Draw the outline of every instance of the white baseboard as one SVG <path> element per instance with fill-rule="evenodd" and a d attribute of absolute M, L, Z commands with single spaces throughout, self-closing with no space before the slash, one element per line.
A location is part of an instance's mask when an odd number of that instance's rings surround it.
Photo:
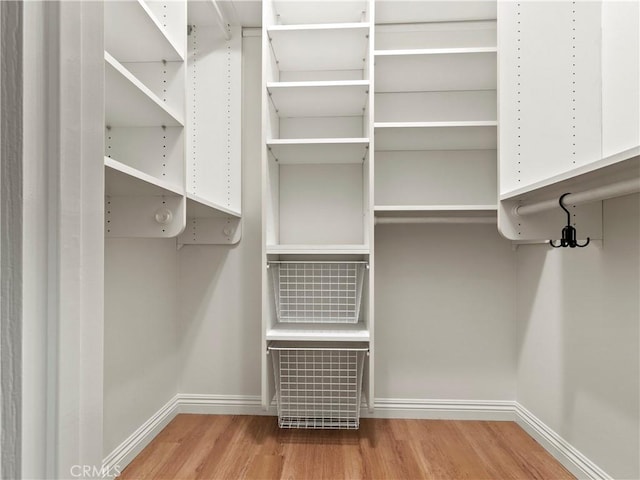
<path fill-rule="evenodd" d="M 178 394 L 177 396 L 180 413 L 199 414 L 216 414 L 239 415 L 276 415 L 275 410 L 265 411 L 262 407 L 260 396 L 244 395 L 214 395 L 192 394 Z"/>
<path fill-rule="evenodd" d="M 518 402 L 514 402 L 514 406 L 516 417 L 516 422 L 531 436 L 539 443 L 555 458 L 573 474 L 580 479 L 605 480 L 613 480 L 613 478 L 606 473 L 548 426 L 536 417 Z"/>
<path fill-rule="evenodd" d="M 400 399 L 376 398 L 374 402 L 374 412 L 369 412 L 366 408 L 361 408 L 361 416 L 367 418 L 403 418 L 426 419 L 473 420 L 515 421 L 513 401 L 444 400 L 436 399 Z"/>
<path fill-rule="evenodd" d="M 613 480 L 611 477 L 516 401 L 495 401 L 412 399 L 376 399 L 374 412 L 369 412 L 365 405 L 361 409 L 361 416 L 365 418 L 405 418 L 428 419 L 515 421 L 553 456 L 578 478 L 597 480 Z M 117 465 L 120 471 L 125 468 L 178 413 L 199 414 L 263 415 L 277 415 L 274 404 L 267 411 L 262 408 L 260 396 L 246 395 L 220 395 L 178 394 L 131 435 L 104 460 L 103 464 L 107 471 L 113 471 Z"/>
<path fill-rule="evenodd" d="M 103 471 L 109 472 L 122 471 L 160 432 L 178 413 L 178 395 L 166 404 L 116 448 L 103 460 Z"/>

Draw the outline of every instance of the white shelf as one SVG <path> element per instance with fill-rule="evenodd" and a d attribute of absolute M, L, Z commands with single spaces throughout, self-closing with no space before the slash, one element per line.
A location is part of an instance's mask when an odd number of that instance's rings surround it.
<path fill-rule="evenodd" d="M 241 213 L 235 210 L 225 207 L 214 202 L 210 201 L 191 193 L 187 193 L 187 217 L 191 218 L 195 217 L 202 218 L 233 217 L 237 218 L 241 218 Z"/>
<path fill-rule="evenodd" d="M 111 1 L 104 1 L 105 49 L 121 62 L 178 61 L 183 61 L 184 57 L 173 40 L 169 38 L 165 29 L 143 0 Z"/>
<path fill-rule="evenodd" d="M 365 69 L 368 46 L 369 28 L 369 23 L 349 23 L 343 24 L 291 25 L 293 26 L 280 25 L 269 27 L 268 34 L 275 57 L 280 71 L 361 70 Z"/>
<path fill-rule="evenodd" d="M 280 164 L 335 164 L 362 163 L 366 157 L 369 144 L 369 138 L 325 138 L 323 139 L 274 139 L 267 142 L 268 147 L 275 158 Z"/>
<path fill-rule="evenodd" d="M 374 207 L 376 217 L 495 217 L 497 213 L 497 205 L 379 205 Z"/>
<path fill-rule="evenodd" d="M 495 150 L 497 146 L 497 121 L 470 121 L 468 122 L 378 122 L 374 124 L 376 131 L 376 151 L 406 151 L 429 150 Z"/>
<path fill-rule="evenodd" d="M 105 194 L 115 196 L 161 196 L 165 195 L 174 196 L 183 196 L 185 191 L 165 180 L 157 178 L 110 158 L 104 157 L 105 173 Z"/>
<path fill-rule="evenodd" d="M 271 341 L 279 340 L 286 341 L 369 341 L 370 335 L 368 331 L 362 323 L 356 324 L 294 324 L 278 324 L 266 332 L 266 340 Z"/>
<path fill-rule="evenodd" d="M 640 178 L 640 145 L 591 163 L 521 188 L 509 191 L 500 195 L 500 200 L 525 200 L 529 201 L 546 198 L 550 195 L 555 195 L 557 191 L 570 192 L 574 188 L 584 189 L 596 187 L 632 178 Z"/>
<path fill-rule="evenodd" d="M 364 80 L 348 80 L 342 81 L 292 82 L 267 82 L 267 89 L 279 117 L 327 117 L 350 116 L 362 116 L 367 102 L 369 87 L 369 82 Z"/>
<path fill-rule="evenodd" d="M 375 56 L 375 84 L 376 92 L 459 91 L 472 90 L 495 90 L 497 83 L 497 49 L 493 47 L 480 47 L 476 48 L 401 50 L 376 51 Z"/>
<path fill-rule="evenodd" d="M 286 254 L 295 255 L 299 254 L 306 255 L 315 255 L 319 254 L 336 255 L 353 254 L 358 255 L 365 254 L 369 254 L 369 247 L 365 245 L 267 245 L 266 250 L 266 254 Z"/>
<path fill-rule="evenodd" d="M 108 126 L 116 126 L 120 127 L 131 126 L 139 127 L 162 126 L 184 126 L 182 116 L 173 111 L 159 98 L 111 55 L 106 50 L 104 54 L 105 62 L 105 121 Z"/>
<path fill-rule="evenodd" d="M 347 23 L 362 21 L 364 14 L 367 10 L 368 1 L 354 0 L 349 1 L 339 0 L 308 0 L 304 1 L 278 0 L 274 0 L 274 11 L 278 17 L 278 23 L 287 25 L 306 24 Z"/>

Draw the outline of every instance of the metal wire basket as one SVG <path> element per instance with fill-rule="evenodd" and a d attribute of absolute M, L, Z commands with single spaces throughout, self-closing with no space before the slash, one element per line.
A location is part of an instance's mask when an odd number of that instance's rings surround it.
<path fill-rule="evenodd" d="M 270 262 L 269 267 L 272 273 L 278 321 L 286 323 L 357 323 L 359 319 L 364 275 L 365 262 L 334 262 L 328 261 L 306 262 Z"/>
<path fill-rule="evenodd" d="M 305 345 L 291 346 L 276 344 L 268 347 L 272 356 L 275 378 L 279 428 L 331 429 L 358 429 L 364 357 L 368 350 L 367 346 L 333 346 Z"/>

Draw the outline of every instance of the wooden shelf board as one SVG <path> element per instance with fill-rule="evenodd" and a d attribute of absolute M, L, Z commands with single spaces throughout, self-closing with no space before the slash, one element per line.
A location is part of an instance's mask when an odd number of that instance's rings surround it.
<path fill-rule="evenodd" d="M 319 254 L 336 254 L 340 255 L 345 254 L 369 254 L 370 250 L 368 246 L 364 245 L 267 245 L 266 250 L 266 254 L 308 254 L 312 255 Z"/>
<path fill-rule="evenodd" d="M 179 51 L 175 43 L 170 39 L 162 25 L 144 1 L 137 0 L 131 1 L 104 1 L 105 27 L 105 49 L 121 62 L 178 61 L 184 61 L 184 54 Z"/>
<path fill-rule="evenodd" d="M 187 217 L 192 218 L 196 217 L 200 218 L 223 217 L 230 217 L 241 218 L 241 212 L 225 207 L 214 202 L 210 201 L 191 193 L 187 193 Z"/>
<path fill-rule="evenodd" d="M 274 105 L 280 117 L 306 117 L 349 116 L 362 116 L 368 99 L 369 82 L 365 80 L 347 80 L 341 81 L 291 82 L 267 82 L 267 89 Z"/>
<path fill-rule="evenodd" d="M 286 0 L 283 1 L 275 0 L 273 5 L 280 24 L 291 25 L 310 24 L 347 23 L 363 21 L 363 12 L 366 12 L 368 1 L 315 0 L 308 0 L 303 2 Z"/>
<path fill-rule="evenodd" d="M 322 139 L 275 139 L 267 142 L 268 147 L 276 160 L 281 164 L 336 164 L 363 163 L 369 144 L 369 138 L 324 138 Z"/>
<path fill-rule="evenodd" d="M 376 131 L 376 141 L 375 145 L 376 151 L 409 151 L 432 150 L 497 150 L 497 121 L 474 121 L 472 122 L 378 122 L 374 124 Z"/>
<path fill-rule="evenodd" d="M 266 336 L 266 340 L 271 341 L 281 340 L 302 341 L 369 341 L 370 337 L 370 333 L 362 323 L 352 324 L 320 324 L 316 323 L 312 324 L 302 323 L 280 323 L 272 328 L 267 330 Z"/>
<path fill-rule="evenodd" d="M 546 199 L 560 192 L 570 192 L 574 188 L 583 189 L 592 188 L 635 177 L 640 178 L 640 145 L 601 159 L 591 163 L 521 188 L 505 192 L 500 195 L 500 200 L 522 200 L 530 201 Z"/>
<path fill-rule="evenodd" d="M 472 205 L 378 205 L 374 207 L 375 216 L 380 217 L 405 217 L 409 216 L 414 217 L 495 217 L 497 214 L 497 205 L 477 205 Z"/>
<path fill-rule="evenodd" d="M 104 55 L 105 61 L 105 121 L 107 125 L 120 127 L 129 126 L 145 127 L 154 126 L 183 126 L 184 122 L 181 116 L 171 110 L 168 106 L 109 53 L 105 51 Z"/>
<path fill-rule="evenodd" d="M 346 24 L 334 24 L 298 25 L 286 26 L 280 25 L 269 27 L 268 32 L 274 54 L 280 71 L 363 70 L 366 64 L 364 60 L 367 56 L 369 29 L 370 25 L 366 23 L 350 23 Z"/>
<path fill-rule="evenodd" d="M 495 90 L 497 83 L 497 60 L 496 49 L 490 48 L 462 49 L 440 49 L 408 50 L 404 52 L 396 50 L 376 56 L 375 79 L 375 93 L 390 92 L 447 91 L 472 90 Z M 435 76 L 432 72 L 439 72 Z"/>
<path fill-rule="evenodd" d="M 104 157 L 105 173 L 105 194 L 113 196 L 161 196 L 165 195 L 176 196 L 183 196 L 184 192 L 181 188 L 165 180 L 157 178 L 111 158 Z"/>

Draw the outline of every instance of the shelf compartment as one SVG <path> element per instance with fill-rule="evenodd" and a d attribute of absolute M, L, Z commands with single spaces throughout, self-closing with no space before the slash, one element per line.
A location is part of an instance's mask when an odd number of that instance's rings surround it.
<path fill-rule="evenodd" d="M 134 0 L 130 1 L 104 1 L 105 27 L 105 49 L 121 62 L 172 61 L 184 61 L 184 56 L 177 44 L 169 36 L 163 26 L 144 0 Z"/>
<path fill-rule="evenodd" d="M 327 139 L 274 139 L 267 142 L 267 146 L 278 163 L 283 164 L 339 164 L 362 163 L 366 157 L 369 144 L 369 138 L 329 138 Z"/>
<path fill-rule="evenodd" d="M 181 116 L 174 112 L 159 98 L 111 55 L 105 51 L 105 121 L 108 126 L 120 127 L 183 126 L 184 122 Z"/>
<path fill-rule="evenodd" d="M 266 245 L 266 253 L 269 255 L 368 255 L 370 250 L 368 245 L 347 244 L 339 245 L 320 245 L 304 244 L 305 245 L 284 244 L 272 245 Z"/>
<path fill-rule="evenodd" d="M 347 342 L 360 341 L 365 342 L 370 340 L 370 334 L 362 322 L 355 324 L 293 324 L 276 324 L 274 327 L 267 330 L 266 337 L 266 341 L 318 341 Z"/>
<path fill-rule="evenodd" d="M 497 121 L 497 90 L 478 90 L 476 91 L 413 92 L 375 93 L 375 114 L 377 122 L 416 122 L 469 121 Z"/>
<path fill-rule="evenodd" d="M 316 344 L 289 342 L 274 342 L 267 347 L 272 357 L 276 389 L 279 428 L 358 429 L 364 361 L 368 348 L 368 344 L 350 343 L 334 344 L 330 343 Z"/>
<path fill-rule="evenodd" d="M 400 151 L 437 150 L 497 150 L 497 121 L 470 121 L 468 122 L 375 122 L 376 151 Z"/>
<path fill-rule="evenodd" d="M 272 47 L 280 72 L 288 71 L 355 70 L 364 70 L 366 62 L 369 32 L 370 25 L 366 23 L 294 25 L 291 26 L 281 25 L 269 27 L 268 32 Z"/>
<path fill-rule="evenodd" d="M 495 90 L 497 83 L 497 49 L 493 47 L 479 47 L 475 48 L 455 48 L 376 51 L 375 56 L 375 84 L 376 92 L 458 91 L 473 90 Z"/>
<path fill-rule="evenodd" d="M 105 191 L 106 195 L 120 196 L 184 196 L 183 189 L 164 180 L 157 178 L 110 158 L 104 157 L 105 173 Z"/>
<path fill-rule="evenodd" d="M 324 0 L 306 1 L 302 2 L 295 0 L 276 0 L 273 4 L 278 23 L 285 25 L 312 24 L 343 23 L 350 23 L 363 21 L 367 11 L 368 2 L 359 0 Z"/>
<path fill-rule="evenodd" d="M 271 271 L 278 322 L 285 323 L 354 324 L 359 322 L 365 262 L 319 261 L 308 262 L 298 261 L 271 261 L 268 266 Z"/>
<path fill-rule="evenodd" d="M 369 90 L 369 82 L 364 80 L 347 80 L 345 81 L 292 82 L 273 82 L 267 83 L 267 89 L 277 113 L 280 117 L 325 117 L 362 116 L 366 106 Z"/>
<path fill-rule="evenodd" d="M 375 183 L 375 205 L 479 205 L 496 204 L 497 188 L 497 152 L 493 150 L 425 150 L 423 151 L 400 151 L 378 152 L 376 156 Z"/>

